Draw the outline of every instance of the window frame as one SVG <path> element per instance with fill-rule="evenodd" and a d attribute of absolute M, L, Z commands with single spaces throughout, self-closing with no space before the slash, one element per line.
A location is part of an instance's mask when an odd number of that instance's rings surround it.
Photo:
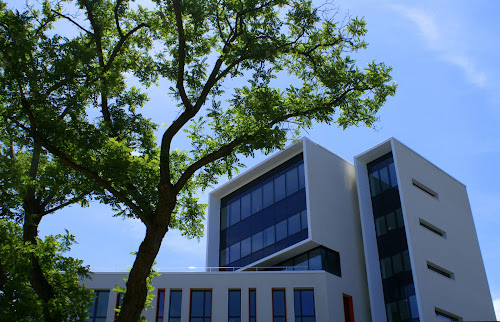
<path fill-rule="evenodd" d="M 286 322 L 287 320 L 287 305 L 286 292 L 286 288 L 272 288 L 272 312 L 273 322 L 274 322 L 276 318 L 284 318 L 284 321 Z M 284 306 L 283 308 L 284 314 L 285 315 L 281 315 L 277 316 L 275 313 L 275 309 L 274 305 L 275 299 L 275 295 L 274 297 L 275 292 L 283 292 Z"/>
<path fill-rule="evenodd" d="M 192 322 L 192 318 L 200 318 L 205 319 L 209 318 L 210 320 L 208 321 L 212 322 L 212 317 L 213 297 L 213 291 L 210 287 L 210 289 L 190 289 L 190 302 L 189 317 L 189 321 Z M 203 316 L 197 316 L 193 317 L 192 313 L 193 304 L 192 301 L 192 297 L 194 292 L 204 292 L 203 305 Z M 206 300 L 206 296 L 207 292 L 210 292 L 210 315 L 208 318 L 205 314 L 206 308 L 205 309 Z"/>

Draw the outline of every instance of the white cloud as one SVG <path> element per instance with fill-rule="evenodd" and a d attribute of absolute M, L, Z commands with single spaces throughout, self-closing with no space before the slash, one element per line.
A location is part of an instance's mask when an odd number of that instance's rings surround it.
<path fill-rule="evenodd" d="M 391 5 L 390 7 L 414 23 L 417 27 L 429 48 L 437 53 L 439 57 L 461 69 L 469 82 L 481 88 L 485 88 L 488 84 L 486 73 L 478 68 L 476 62 L 463 50 L 462 46 L 456 45 L 459 43 L 464 44 L 460 40 L 460 34 L 455 28 L 448 28 L 452 23 L 444 23 L 438 24 L 435 15 L 425 10 L 401 5 Z"/>
<path fill-rule="evenodd" d="M 496 298 L 498 299 L 494 299 L 493 303 L 494 305 L 495 312 L 497 320 L 500 319 L 500 298 Z"/>

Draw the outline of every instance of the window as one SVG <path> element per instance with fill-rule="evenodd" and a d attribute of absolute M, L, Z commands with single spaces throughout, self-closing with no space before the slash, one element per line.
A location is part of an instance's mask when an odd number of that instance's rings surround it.
<path fill-rule="evenodd" d="M 117 295 L 116 304 L 115 309 L 116 309 L 120 309 L 123 303 L 123 297 L 124 293 L 118 292 Z M 118 314 L 119 313 L 115 310 L 114 319 L 116 320 Z"/>
<path fill-rule="evenodd" d="M 182 295 L 182 291 L 180 290 L 170 290 L 169 314 L 169 318 L 168 322 L 180 322 L 181 320 L 181 313 Z"/>
<path fill-rule="evenodd" d="M 295 290 L 294 293 L 295 322 L 315 322 L 314 294 L 314 290 Z"/>
<path fill-rule="evenodd" d="M 417 188 L 431 196 L 437 199 L 439 199 L 438 197 L 438 193 L 431 189 L 427 187 L 421 183 L 414 179 L 412 179 L 412 182 L 413 186 L 417 187 Z"/>
<path fill-rule="evenodd" d="M 271 181 L 266 184 L 264 184 L 263 189 L 263 207 L 265 208 L 269 206 L 274 203 L 274 194 L 273 181 Z"/>
<path fill-rule="evenodd" d="M 190 322 L 211 322 L 211 314 L 212 290 L 192 290 L 191 295 Z"/>
<path fill-rule="evenodd" d="M 419 222 L 422 227 L 434 233 L 435 234 L 444 238 L 446 238 L 446 232 L 429 223 L 421 218 L 419 218 Z"/>
<path fill-rule="evenodd" d="M 276 266 L 280 267 L 284 267 L 285 270 L 324 270 L 337 276 L 341 276 L 340 259 L 339 253 L 335 251 L 328 249 L 324 247 L 318 247 L 316 248 L 296 256 L 292 258 L 280 263 Z"/>
<path fill-rule="evenodd" d="M 157 305 L 157 315 L 156 313 L 157 318 L 156 321 L 159 322 L 163 322 L 164 312 L 164 305 L 165 295 L 165 291 L 164 289 L 160 289 L 158 290 Z"/>
<path fill-rule="evenodd" d="M 273 317 L 273 322 L 286 322 L 286 301 L 285 290 L 283 289 L 273 289 L 272 291 L 272 295 Z"/>
<path fill-rule="evenodd" d="M 460 317 L 445 311 L 436 307 L 435 309 L 435 313 L 437 317 L 444 321 L 462 321 L 462 318 Z"/>
<path fill-rule="evenodd" d="M 104 291 L 94 291 L 94 301 L 91 305 L 89 309 L 89 316 L 88 321 L 97 322 L 102 322 L 106 321 L 107 317 L 107 311 L 109 299 L 109 289 Z"/>
<path fill-rule="evenodd" d="M 293 168 L 287 172 L 286 173 L 286 188 L 287 196 L 292 194 L 298 191 L 298 179 L 297 168 Z"/>
<path fill-rule="evenodd" d="M 354 322 L 354 312 L 353 307 L 352 296 L 345 294 L 343 294 L 343 300 L 344 314 L 345 322 Z"/>
<path fill-rule="evenodd" d="M 240 199 L 235 200 L 237 201 L 232 202 L 229 206 L 229 225 L 232 225 L 240 221 Z"/>
<path fill-rule="evenodd" d="M 241 256 L 242 258 L 251 254 L 252 250 L 252 238 L 250 237 L 247 238 L 241 241 Z"/>
<path fill-rule="evenodd" d="M 252 212 L 251 211 L 251 195 L 249 194 L 247 194 L 241 198 L 241 220 L 242 220 L 250 216 Z"/>
<path fill-rule="evenodd" d="M 249 289 L 249 322 L 256 322 L 256 290 L 254 289 Z"/>
<path fill-rule="evenodd" d="M 241 291 L 239 290 L 229 290 L 228 295 L 228 322 L 240 322 L 241 320 Z"/>
<path fill-rule="evenodd" d="M 428 269 L 441 275 L 450 279 L 454 279 L 454 273 L 443 268 L 435 264 L 428 261 L 427 260 L 427 265 Z"/>

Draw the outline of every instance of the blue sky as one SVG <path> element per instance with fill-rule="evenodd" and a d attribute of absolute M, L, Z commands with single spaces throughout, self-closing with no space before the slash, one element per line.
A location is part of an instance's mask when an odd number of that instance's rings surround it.
<path fill-rule="evenodd" d="M 318 125 L 304 135 L 350 161 L 354 156 L 390 137 L 394 136 L 445 171 L 466 184 L 484 262 L 497 313 L 500 319 L 500 259 L 498 234 L 500 229 L 500 190 L 498 168 L 500 161 L 500 45 L 498 16 L 500 1 L 462 1 L 456 0 L 420 1 L 346 0 L 334 2 L 340 7 L 339 18 L 348 12 L 352 16 L 364 17 L 368 25 L 368 49 L 356 56 L 361 65 L 371 60 L 382 61 L 394 68 L 393 75 L 399 86 L 396 96 L 390 99 L 379 113 L 380 120 L 376 125 L 377 129 L 353 128 L 344 131 L 333 126 Z M 65 228 L 77 236 L 78 244 L 74 246 L 71 255 L 81 258 L 96 271 L 124 271 L 134 260 L 129 253 L 136 250 L 145 233 L 141 223 L 112 217 L 109 208 L 93 203 L 90 208 L 73 207 L 45 217 L 40 226 L 40 234 L 63 233 Z M 157 259 L 157 267 L 162 271 L 205 266 L 205 237 L 199 241 L 185 239 L 176 231 L 169 231 Z M 174 106 L 169 110 L 164 108 L 167 88 L 160 87 L 150 90 L 151 100 L 144 113 L 161 123 L 168 123 L 177 111 Z M 251 166 L 263 160 L 262 155 L 245 162 Z"/>

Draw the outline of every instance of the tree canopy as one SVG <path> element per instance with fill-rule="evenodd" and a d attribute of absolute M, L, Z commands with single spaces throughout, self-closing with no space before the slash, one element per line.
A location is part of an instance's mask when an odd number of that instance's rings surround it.
<path fill-rule="evenodd" d="M 344 129 L 350 126 L 374 126 L 377 111 L 397 89 L 390 76 L 391 68 L 382 63 L 372 62 L 363 67 L 357 65 L 353 55 L 367 46 L 364 40 L 366 25 L 362 19 L 343 17 L 340 21 L 329 3 L 317 9 L 309 0 L 156 0 L 150 8 L 125 0 L 78 0 L 71 2 L 44 2 L 40 8 L 29 7 L 25 12 L 12 11 L 0 1 L 0 116 L 4 125 L 17 140 L 25 139 L 31 152 L 38 148 L 48 163 L 60 165 L 66 175 L 74 176 L 90 186 L 83 193 L 113 207 L 116 215 L 138 219 L 146 226 L 146 234 L 139 248 L 127 282 L 127 289 L 118 321 L 137 321 L 146 300 L 148 277 L 164 236 L 169 228 L 179 229 L 187 237 L 201 237 L 205 205 L 199 203 L 197 192 L 213 186 L 222 175 L 233 175 L 241 165 L 241 158 L 251 156 L 257 151 L 267 154 L 281 148 L 292 138 L 317 123 L 335 124 Z M 154 108 L 177 111 L 173 119 L 152 120 L 142 115 L 140 108 L 148 104 L 147 89 L 159 82 L 171 84 L 165 90 L 172 99 Z M 183 135 L 192 143 L 189 149 L 181 149 L 173 143 L 175 138 Z M 64 36 L 56 29 L 61 22 L 74 29 L 73 34 Z M 63 203 L 80 194 L 71 192 L 62 196 Z"/>

